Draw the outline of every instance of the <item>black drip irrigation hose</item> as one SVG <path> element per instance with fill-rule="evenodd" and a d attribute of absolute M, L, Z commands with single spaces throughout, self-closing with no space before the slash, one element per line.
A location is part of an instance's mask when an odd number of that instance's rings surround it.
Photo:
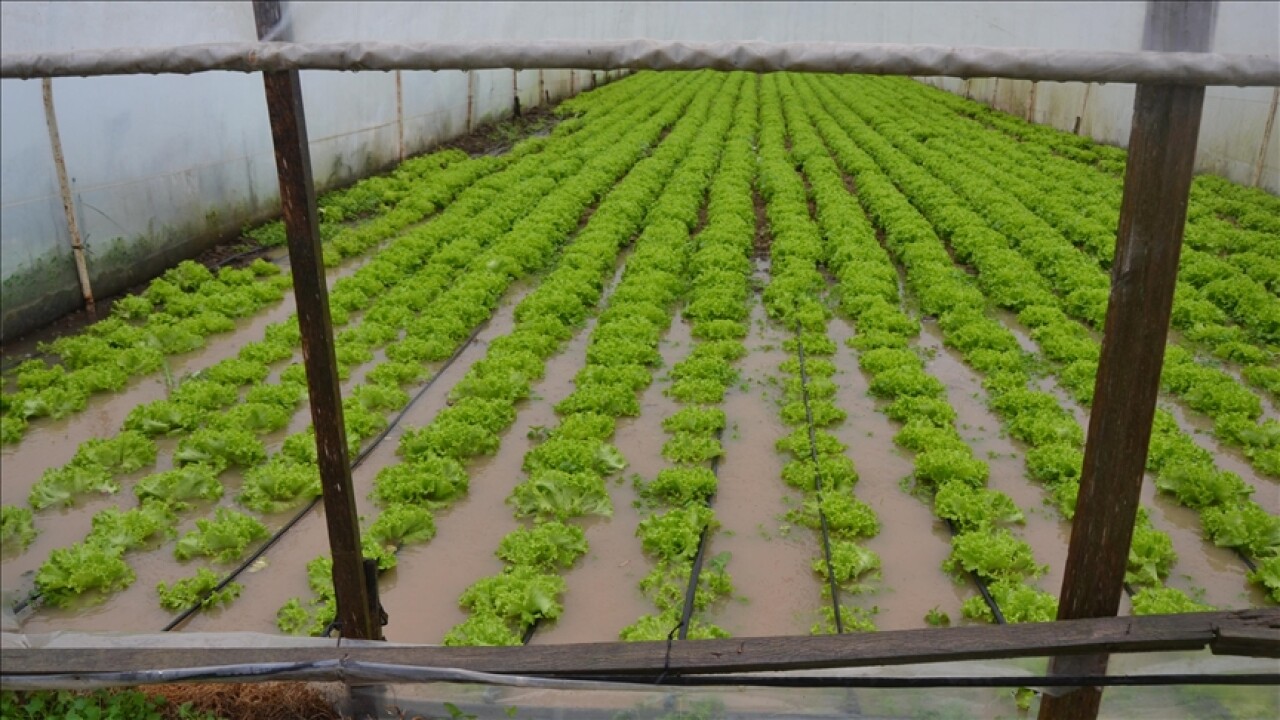
<path fill-rule="evenodd" d="M 814 429 L 810 400 L 808 392 L 808 378 L 805 359 L 803 336 L 798 326 L 796 333 L 798 361 L 801 381 L 802 399 L 804 403 L 811 459 L 814 464 L 814 483 L 817 500 L 816 506 L 820 522 L 820 529 L 834 614 L 834 621 L 837 634 L 844 634 L 843 623 L 839 598 L 839 590 L 834 571 L 827 519 L 822 506 L 822 475 L 820 470 L 816 448 L 816 435 Z"/>
<path fill-rule="evenodd" d="M 233 570 L 206 594 L 163 627 L 164 632 L 171 631 L 200 609 L 210 596 L 224 588 L 232 582 L 276 543 L 320 502 L 321 497 L 315 497 L 278 530 L 249 557 Z M 487 323 L 476 328 L 468 338 L 444 363 L 368 446 L 361 450 L 350 466 L 352 470 L 358 468 L 389 435 L 397 426 L 408 412 L 476 339 Z"/>
<path fill-rule="evenodd" d="M 1258 569 L 1254 561 L 1245 553 L 1238 548 L 1235 548 L 1235 552 L 1245 564 L 1251 573 L 1256 573 Z"/>
<path fill-rule="evenodd" d="M 970 571 L 969 574 L 974 581 L 992 613 L 995 620 L 998 625 L 1008 624 L 996 601 L 990 592 L 986 582 L 976 572 Z M 950 518 L 944 520 L 953 538 L 958 535 L 957 529 Z"/>
<path fill-rule="evenodd" d="M 687 587 L 682 608 L 681 619 L 677 633 L 678 639 L 683 640 L 687 639 L 688 631 L 692 618 L 697 589 L 704 561 L 710 528 L 707 526 L 702 529 L 699 540 L 698 548 L 693 561 L 689 583 Z M 712 459 L 710 469 L 719 481 L 718 470 L 721 461 L 718 456 Z M 714 493 L 706 500 L 706 506 L 711 507 L 715 497 Z M 717 433 L 717 441 L 723 438 L 723 429 Z"/>

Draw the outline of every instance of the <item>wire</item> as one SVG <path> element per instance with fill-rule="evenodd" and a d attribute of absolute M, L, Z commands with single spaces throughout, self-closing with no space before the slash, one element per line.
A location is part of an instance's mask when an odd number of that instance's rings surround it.
<path fill-rule="evenodd" d="M 321 497 L 315 497 L 287 522 L 248 558 L 233 570 L 206 594 L 163 627 L 163 631 L 167 632 L 172 630 L 200 609 L 208 597 L 224 588 L 233 581 L 275 544 L 320 502 Z M 350 466 L 352 471 L 358 468 L 389 435 L 411 409 L 476 339 L 487 323 L 479 325 L 470 335 L 409 401 L 405 406 L 368 446 L 362 449 Z"/>
<path fill-rule="evenodd" d="M 843 622 L 839 598 L 839 590 L 835 577 L 827 520 L 822 501 L 822 477 L 816 447 L 816 438 L 808 389 L 808 379 L 801 328 L 798 326 L 796 331 L 798 362 L 801 379 L 802 398 L 804 403 L 811 459 L 814 465 L 814 482 L 817 499 L 816 505 L 819 518 L 824 555 L 834 614 L 834 621 L 837 634 L 844 634 Z"/>
<path fill-rule="evenodd" d="M 997 624 L 1002 625 L 1006 624 L 1006 620 L 997 603 L 993 596 L 992 596 L 986 583 L 976 572 L 970 571 L 970 576 L 974 581 L 992 613 Z M 954 538 L 959 533 L 951 519 L 947 518 L 943 520 Z"/>

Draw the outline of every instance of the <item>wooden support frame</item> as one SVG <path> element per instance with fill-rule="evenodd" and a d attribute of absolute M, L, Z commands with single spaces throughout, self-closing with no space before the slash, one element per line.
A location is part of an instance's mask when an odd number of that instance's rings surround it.
<path fill-rule="evenodd" d="M 1270 610 L 1142 618 L 1115 618 L 1140 489 L 1170 312 L 1204 92 L 1202 85 L 1141 85 L 1137 90 L 1113 281 L 1080 492 L 1057 623 L 916 630 L 841 637 L 763 638 L 666 643 L 612 643 L 515 648 L 345 647 L 341 654 L 354 659 L 510 673 L 554 675 L 737 672 L 919 663 L 1004 657 L 1054 657 L 1051 670 L 1059 675 L 1100 675 L 1106 671 L 1107 653 L 1210 648 L 1215 652 L 1280 657 L 1280 611 Z M 316 427 L 339 617 L 346 638 L 380 638 L 362 564 L 347 454 L 298 69 L 264 72 L 301 328 L 313 420 Z M 191 650 L 136 649 L 0 650 L 5 675 L 143 670 L 190 666 Z M 1149 2 L 1147 50 L 1207 50 L 1214 2 Z M 331 659 L 338 654 L 331 648 L 284 649 L 202 648 L 202 661 L 217 665 Z M 1041 718 L 1094 717 L 1101 697 L 1095 688 L 1044 700 Z M 281 19 L 278 0 L 254 0 L 260 38 Z M 468 130 L 472 125 L 476 70 L 468 70 Z M 570 68 L 570 95 L 577 91 L 576 71 Z M 1081 115 L 1087 110 L 1092 84 L 1086 87 Z M 999 76 L 991 87 L 993 104 L 998 98 Z"/>
<path fill-rule="evenodd" d="M 367 588 L 346 436 L 321 243 L 318 230 L 318 214 L 298 70 L 263 73 L 280 188 L 282 212 L 287 238 L 313 425 L 315 432 L 336 599 L 340 635 L 351 638 L 381 639 L 381 628 Z M 279 0 L 254 0 L 254 14 L 260 40 L 282 20 Z"/>
<path fill-rule="evenodd" d="M 1057 616 L 1059 620 L 1113 616 L 1118 612 L 1147 458 L 1172 307 L 1205 91 L 1204 86 L 1138 85 L 1136 92 L 1111 288 L 1076 507 Z M 1206 50 L 1211 44 L 1217 0 L 1206 1 L 1148 2 L 1144 46 L 1150 50 Z M 1096 718 L 1101 702 L 1100 688 L 1083 688 L 1063 695 L 1046 697 L 1040 705 L 1039 719 Z M 1106 673 L 1107 654 L 1054 659 L 1050 670 L 1055 674 L 1082 675 Z"/>
<path fill-rule="evenodd" d="M 57 122 L 51 78 L 42 78 L 41 82 L 43 102 L 47 129 L 50 141 L 63 209 L 85 309 L 91 314 L 95 314 L 96 310 L 86 258 L 86 252 L 79 226 Z"/>
<path fill-rule="evenodd" d="M 1162 616 L 1106 618 L 1006 625 L 916 629 L 836 636 L 794 636 L 685 641 L 587 643 L 517 647 L 461 647 L 386 645 L 292 648 L 201 648 L 200 666 L 311 662 L 336 659 L 545 677 L 687 675 L 861 667 L 972 660 L 1076 655 L 1101 652 L 1122 653 L 1211 649 L 1214 653 L 1280 658 L 1280 608 Z M 76 673 L 135 672 L 193 667 L 192 650 L 169 648 L 65 648 L 0 650 L 4 676 Z"/>

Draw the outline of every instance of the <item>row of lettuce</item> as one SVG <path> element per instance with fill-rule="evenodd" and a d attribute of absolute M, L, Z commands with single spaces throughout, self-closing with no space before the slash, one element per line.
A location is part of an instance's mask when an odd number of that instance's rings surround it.
<path fill-rule="evenodd" d="M 1063 231 L 1032 211 L 1043 212 L 1037 199 L 1062 185 L 1061 181 L 1030 187 L 1008 169 L 1025 163 L 1010 150 L 986 160 L 977 151 L 958 156 L 942 149 L 954 147 L 943 123 L 919 121 L 919 115 L 903 116 L 897 96 L 876 92 L 875 83 L 854 82 L 849 91 L 867 94 L 869 102 L 858 107 L 877 132 L 896 146 L 897 150 L 950 187 L 983 215 L 983 221 L 1006 236 L 1014 249 L 1028 259 L 1052 290 L 1063 297 L 1063 312 L 1096 332 L 1103 329 L 1111 278 L 1090 255 L 1071 245 L 1069 231 Z M 1166 355 L 1162 380 L 1165 389 L 1189 407 L 1215 421 L 1215 435 L 1225 444 L 1239 448 L 1258 472 L 1280 478 L 1280 422 L 1270 418 L 1262 420 L 1263 408 L 1260 396 L 1224 370 L 1196 360 L 1193 353 L 1174 342 Z M 1230 358 L 1245 365 L 1244 375 L 1262 377 L 1253 371 L 1273 372 L 1275 355 L 1268 346 L 1250 342 L 1240 326 L 1227 327 L 1223 311 L 1197 295 L 1199 291 L 1184 280 L 1175 296 L 1173 322 L 1186 338 L 1213 337 L 1232 350 Z M 1092 391 L 1097 359 L 1085 357 L 1064 380 L 1074 396 L 1086 402 Z M 1261 289 L 1269 304 L 1264 307 L 1274 334 L 1280 333 L 1280 300 Z M 943 138 L 938 144 L 922 143 L 916 137 L 933 132 Z M 1239 279 L 1229 285 L 1243 287 Z"/>
<path fill-rule="evenodd" d="M 184 261 L 151 282 L 146 289 L 112 302 L 110 316 L 78 332 L 38 346 L 43 355 L 21 363 L 13 372 L 14 391 L 0 394 L 0 438 L 6 444 L 20 442 L 30 421 L 42 418 L 59 419 L 84 411 L 92 394 L 119 391 L 135 378 L 163 371 L 169 358 L 202 349 L 212 335 L 233 332 L 241 319 L 252 316 L 282 300 L 292 280 L 275 265 L 259 258 L 244 268 L 223 267 L 214 272 L 194 261 Z M 392 235 L 445 207 L 463 187 L 510 162 L 509 158 L 468 160 L 460 151 L 445 151 L 410 159 L 388 175 L 371 178 L 321 198 L 320 207 L 326 219 L 321 225 L 327 264 L 334 265 L 363 254 Z M 240 358 L 273 357 L 281 348 L 252 346 L 243 349 Z M 262 227 L 272 230 L 263 240 L 284 232 L 278 221 Z"/>
<path fill-rule="evenodd" d="M 673 367 L 670 394 L 685 406 L 665 420 L 667 469 L 638 489 L 654 511 L 636 530 L 655 566 L 640 587 L 658 610 L 621 631 L 623 639 L 662 639 L 683 621 L 684 596 L 703 537 L 717 526 L 711 506 L 725 415 L 717 406 L 737 376 L 733 365 L 745 352 L 753 178 L 757 169 L 773 237 L 773 279 L 764 297 L 769 316 L 797 335 L 785 345 L 783 421 L 794 430 L 777 447 L 791 456 L 782 479 L 806 495 L 790 519 L 831 537 L 830 553 L 814 560 L 814 570 L 848 594 L 868 590 L 881 561 L 859 541 L 877 534 L 880 520 L 852 494 L 858 475 L 832 428 L 845 419 L 834 402 L 837 348 L 826 335 L 826 270 L 857 333 L 850 342 L 886 415 L 903 425 L 894 442 L 913 454 L 913 487 L 955 531 L 946 571 L 979 577 L 1008 621 L 1050 620 L 1057 613 L 1054 598 L 1034 585 L 1045 569 L 1013 530 L 1023 514 L 1006 495 L 985 487 L 989 470 L 961 438 L 943 384 L 929 374 L 913 345 L 921 324 L 903 311 L 895 261 L 925 315 L 935 317 L 944 339 L 979 374 L 1006 432 L 1028 445 L 1027 468 L 1068 520 L 1073 512 L 1084 443 L 1080 425 L 1052 394 L 1037 390 L 1037 374 L 1047 367 L 1078 402 L 1089 404 L 1099 349 L 1089 330 L 1099 286 L 1048 201 L 1018 205 L 991 178 L 995 162 L 950 157 L 920 139 L 940 136 L 980 155 L 979 139 L 900 112 L 893 94 L 873 81 L 767 75 L 760 83 L 760 147 L 755 158 L 756 79 L 700 74 L 686 81 L 643 74 L 592 107 L 592 121 L 522 145 L 496 168 L 448 157 L 419 172 L 458 198 L 433 220 L 399 236 L 331 292 L 341 374 L 354 381 L 344 408 L 352 454 L 381 432 L 433 364 L 456 353 L 518 279 L 555 267 L 515 309 L 516 322 L 450 392 L 450 407 L 400 439 L 401 462 L 379 471 L 372 495 L 381 512 L 365 531 L 365 554 L 390 569 L 400 547 L 434 537 L 433 513 L 466 494 L 469 462 L 493 453 L 552 356 L 587 322 L 624 247 L 639 234 L 620 282 L 596 322 L 575 390 L 555 407 L 561 421 L 524 456 L 524 479 L 508 500 L 524 524 L 499 544 L 503 572 L 476 582 L 459 600 L 469 617 L 447 635 L 448 644 L 519 644 L 539 621 L 560 616 L 565 570 L 587 551 L 586 535 L 573 519 L 612 512 L 605 477 L 626 465 L 610 442 L 617 419 L 640 414 L 638 393 L 651 383 L 660 341 L 681 298 L 696 341 L 689 356 Z M 306 397 L 305 374 L 293 358 L 301 341 L 293 319 L 267 327 L 264 339 L 177 384 L 168 398 L 135 408 L 116 437 L 86 441 L 69 464 L 45 472 L 23 507 L 2 507 L 6 551 L 36 537 L 31 515 L 73 505 L 89 493 L 119 493 L 123 481 L 156 464 L 159 437 L 178 437 L 172 469 L 135 479 L 136 507 L 101 511 L 85 541 L 53 551 L 35 578 L 45 603 L 63 605 L 88 592 L 115 592 L 134 581 L 125 553 L 176 535 L 179 522 L 223 498 L 225 472 L 240 470 L 239 505 L 270 517 L 319 495 L 314 436 L 303 429 L 267 453 Z M 1218 470 L 1213 458 L 1161 410 L 1148 463 L 1159 488 L 1200 513 L 1207 538 L 1259 561 L 1251 579 L 1280 601 L 1280 520 L 1249 497 L 1255 489 L 1236 475 Z M 1257 423 L 1262 406 L 1231 378 L 1175 346 L 1165 367 L 1165 386 L 1216 420 L 1215 432 L 1241 446 L 1263 473 L 1276 456 L 1275 420 Z M 126 344 L 131 331 L 155 334 L 142 318 L 192 306 L 184 294 L 223 295 L 229 286 L 285 288 L 276 266 L 257 262 L 244 272 L 177 267 L 138 315 L 99 322 Z M 1176 562 L 1171 541 L 1142 514 L 1135 532 L 1128 574 L 1136 614 L 1203 608 L 1163 582 Z M 271 533 L 256 516 L 219 506 L 175 542 L 174 557 L 230 564 Z M 333 620 L 334 598 L 327 558 L 307 566 L 313 598 L 290 600 L 277 615 L 285 631 L 319 633 Z M 173 610 L 231 602 L 240 590 L 208 567 L 160 589 L 161 605 Z M 698 577 L 693 609 L 701 614 L 733 589 L 721 557 Z M 816 632 L 873 628 L 870 611 L 828 599 Z M 71 373 L 29 366 L 20 370 L 22 403 L 60 386 Z M 989 302 L 1017 313 L 1044 356 L 1023 352 L 1016 336 L 988 313 Z M 688 637 L 721 637 L 725 631 L 695 617 Z M 967 618 L 995 619 L 982 596 L 964 605 Z M 1016 187 L 1039 199 L 1048 190 L 1024 174 Z M 398 213 L 381 237 L 417 222 Z M 354 200 L 333 214 L 341 220 L 365 210 Z M 928 104 L 908 95 L 901 108 L 923 111 Z M 348 258 L 382 242 L 351 243 Z M 387 359 L 357 376 L 381 352 Z M 709 190 L 704 228 L 698 216 Z"/>
<path fill-rule="evenodd" d="M 532 157 L 473 186 L 434 221 L 397 238 L 351 277 L 334 285 L 334 306 L 347 293 L 350 312 L 361 316 L 336 338 L 343 374 L 372 358 L 374 348 L 381 348 L 388 359 L 367 372 L 343 404 L 352 453 L 387 424 L 385 413 L 401 408 L 409 399 L 402 387 L 422 380 L 429 361 L 443 359 L 487 318 L 513 276 L 529 271 L 523 265 L 533 262 L 518 234 L 508 242 L 509 255 L 492 257 L 468 282 L 453 282 L 495 236 L 523 216 L 561 178 L 575 177 L 583 161 L 618 143 L 620 124 L 634 125 L 634 111 L 655 104 L 653 97 L 646 103 L 618 107 L 613 119 L 561 140 L 561 162 L 549 164 Z M 37 509 L 73 503 L 85 492 L 117 492 L 120 478 L 155 462 L 155 435 L 181 435 L 172 470 L 143 477 L 133 487 L 142 505 L 126 512 L 127 517 L 159 517 L 147 507 L 159 503 L 179 511 L 198 501 L 215 502 L 225 490 L 216 476 L 233 464 L 247 468 L 238 498 L 242 505 L 263 513 L 278 513 L 319 494 L 314 439 L 309 430 L 290 435 L 268 461 L 260 437 L 285 427 L 305 394 L 305 377 L 298 363 L 284 368 L 277 383 L 262 383 L 271 370 L 265 361 L 236 360 L 241 374 L 229 379 L 219 372 L 222 363 L 183 381 L 170 398 L 135 408 L 115 439 L 87 441 L 68 466 L 49 470 L 31 491 L 30 504 Z M 141 524 L 128 543 L 102 542 L 98 533 L 71 547 L 55 550 L 37 573 L 36 586 L 47 603 L 63 604 L 86 592 L 117 590 L 133 581 L 122 553 L 173 531 L 172 516 L 168 523 Z M 217 561 L 232 561 L 268 533 L 258 519 L 221 507 L 212 519 L 198 520 L 196 531 Z M 421 532 L 422 518 L 402 513 L 370 528 L 365 545 L 371 553 L 391 557 L 380 549 L 403 533 Z M 33 536 L 28 515 L 13 538 L 21 542 Z M 653 134 L 635 138 L 632 146 L 641 147 L 655 138 Z M 183 540 L 176 551 L 180 560 L 192 556 Z M 240 402 L 238 385 L 256 383 Z M 6 522 L 29 511 L 5 510 Z M 449 313 L 419 316 L 429 306 Z M 579 210 L 560 227 L 577 222 Z"/>
<path fill-rule="evenodd" d="M 942 568 L 957 577 L 971 576 L 987 588 L 991 603 L 980 594 L 970 595 L 961 609 L 966 618 L 995 621 L 994 603 L 1008 622 L 1049 621 L 1056 613 L 1055 598 L 1034 584 L 1047 568 L 1036 562 L 1031 546 L 1013 530 L 1025 520 L 1022 512 L 1006 494 L 987 487 L 990 468 L 961 437 L 956 426 L 957 413 L 948 400 L 944 384 L 928 372 L 914 345 L 921 323 L 904 311 L 898 275 L 886 247 L 904 268 L 906 288 L 912 291 L 924 314 L 936 317 L 948 344 L 981 335 L 984 303 L 965 274 L 956 268 L 903 197 L 862 150 L 835 123 L 829 111 L 839 107 L 834 98 L 816 99 L 803 78 L 784 77 L 793 148 L 813 186 L 817 215 L 830 244 L 828 265 L 838 284 L 840 306 L 853 322 L 856 334 L 848 343 L 857 351 L 859 366 L 870 376 L 870 393 L 887 401 L 879 410 L 903 426 L 894 437 L 895 444 L 912 455 L 911 488 L 952 531 L 951 550 Z M 853 194 L 843 183 L 847 176 L 853 185 Z M 883 248 L 875 231 L 883 231 Z"/>
<path fill-rule="evenodd" d="M 608 148 L 599 150 L 581 173 L 568 178 L 561 191 L 546 197 L 521 224 L 535 232 L 513 233 L 501 252 L 527 252 L 529 242 L 537 242 L 544 263 L 554 258 L 559 244 L 571 233 L 588 203 L 609 191 L 583 228 L 579 229 L 538 287 L 515 306 L 513 331 L 489 343 L 486 353 L 450 392 L 451 405 L 421 428 L 407 428 L 397 449 L 403 460 L 379 471 L 372 495 L 385 514 L 402 505 L 438 509 L 448 506 L 468 489 L 467 463 L 497 452 L 503 432 L 514 422 L 517 404 L 530 395 L 532 384 L 542 377 L 548 359 L 560 351 L 596 305 L 621 249 L 641 227 L 646 207 L 657 197 L 679 157 L 692 147 L 698 113 L 705 113 L 722 81 L 704 74 L 649 103 L 642 112 L 628 113 L 632 134 Z M 563 582 L 554 571 L 571 563 L 586 549 L 581 530 L 563 521 L 590 514 L 610 514 L 611 506 L 602 476 L 621 469 L 626 463 L 607 441 L 613 430 L 613 416 L 605 414 L 618 400 L 616 377 L 599 377 L 591 384 L 584 370 L 576 400 L 592 407 L 560 426 L 524 459 L 531 478 L 516 489 L 509 501 L 519 516 L 543 520 L 505 539 L 498 551 L 509 571 L 481 581 L 468 590 L 461 602 L 473 612 L 468 621 L 451 631 L 445 642 L 453 644 L 516 644 L 535 619 L 558 615 Z M 334 598 L 326 559 L 321 556 L 310 564 L 313 598 L 290 600 L 278 613 L 280 627 L 288 632 L 321 630 L 334 615 Z M 616 333 L 594 351 L 604 356 L 626 345 L 627 333 Z M 667 128 L 671 132 L 648 158 L 641 159 Z M 475 263 L 480 273 L 493 263 L 494 257 L 481 257 Z M 685 113 L 693 119 L 675 125 Z"/>
<path fill-rule="evenodd" d="M 644 550 L 654 559 L 654 566 L 638 586 L 658 612 L 646 614 L 620 632 L 623 640 L 661 640 L 683 628 L 682 637 L 724 637 L 728 633 L 705 620 L 708 609 L 733 592 L 726 553 L 699 562 L 719 524 L 712 503 L 718 489 L 717 467 L 724 450 L 721 440 L 728 419 L 720 404 L 739 376 L 734 363 L 747 353 L 743 340 L 747 334 L 754 219 L 751 190 L 755 172 L 754 137 L 756 132 L 758 99 L 755 81 L 735 74 L 737 98 L 729 113 L 733 123 L 726 138 L 700 150 L 701 159 L 680 172 L 701 173 L 714 168 L 709 188 L 699 180 L 699 196 L 706 195 L 705 222 L 677 253 L 685 255 L 684 273 L 691 277 L 682 316 L 693 338 L 689 353 L 671 368 L 667 394 L 682 406 L 661 421 L 666 436 L 661 455 L 671 464 L 651 479 L 638 481 L 637 490 L 649 514 L 636 529 Z"/>
<path fill-rule="evenodd" d="M 1047 126 L 1030 123 L 1019 117 L 995 110 L 980 103 L 946 93 L 925 92 L 929 97 L 958 115 L 976 120 L 984 126 L 1031 145 L 1039 146 L 1094 171 L 1100 171 L 1116 181 L 1123 175 L 1127 156 L 1125 149 L 1097 143 L 1089 138 L 1066 133 Z M 1240 185 L 1215 175 L 1198 175 L 1193 182 L 1189 217 L 1208 215 L 1245 230 L 1268 234 L 1273 238 L 1280 234 L 1280 199 L 1264 190 Z M 905 94 L 918 93 L 915 83 L 896 81 L 895 91 Z"/>
<path fill-rule="evenodd" d="M 830 432 L 846 419 L 847 413 L 836 405 L 836 344 L 826 335 L 829 312 L 823 302 L 828 282 L 820 270 L 829 248 L 810 213 L 806 185 L 796 168 L 802 157 L 795 134 L 791 134 L 792 150 L 787 149 L 788 130 L 793 130 L 792 102 L 776 76 L 766 76 L 762 82 L 760 161 L 760 193 L 765 203 L 771 236 L 770 255 L 771 280 L 763 295 L 768 316 L 794 335 L 783 344 L 788 355 L 779 368 L 783 382 L 781 421 L 793 431 L 776 444 L 789 457 L 782 471 L 782 481 L 803 494 L 800 507 L 788 515 L 793 522 L 814 529 L 819 556 L 813 560 L 813 569 L 824 578 L 821 619 L 811 630 L 816 634 L 874 629 L 871 610 L 840 600 L 842 592 L 856 594 L 874 589 L 881 564 L 880 556 L 860 542 L 880 533 L 880 521 L 873 510 L 855 497 L 854 488 L 859 478 L 846 446 Z"/>
<path fill-rule="evenodd" d="M 935 159 L 927 171 L 900 153 L 890 137 L 909 143 L 890 126 L 896 112 L 868 92 L 839 112 L 842 127 L 909 198 L 912 204 L 948 241 L 958 260 L 974 267 L 980 291 L 999 306 L 1016 312 L 1048 359 L 1060 382 L 1084 404 L 1090 402 L 1099 344 L 1082 325 L 1069 319 L 1051 284 L 1038 273 L 1031 262 L 1010 247 L 1012 239 L 998 231 L 999 222 L 990 218 L 986 204 L 966 201 L 931 172 L 942 162 Z M 1207 538 L 1222 546 L 1235 548 L 1262 561 L 1262 567 L 1250 577 L 1274 595 L 1277 518 L 1248 497 L 1254 489 L 1237 475 L 1216 469 L 1212 455 L 1179 429 L 1171 414 L 1158 412 L 1148 463 L 1159 488 L 1200 513 Z M 1027 456 L 1029 473 L 1047 486 L 1066 517 L 1072 513 L 1082 458 L 1080 428 L 1052 395 L 1027 391 L 1025 377 L 1004 388 L 1005 371 L 1022 369 L 1006 354 L 1006 359 L 985 355 L 970 363 L 986 374 L 993 407 L 1006 420 L 1009 433 L 1032 446 Z M 1133 547 L 1148 557 L 1130 556 L 1133 575 L 1151 582 L 1165 577 L 1174 559 L 1167 538 L 1162 539 L 1143 517 Z M 989 322 L 988 338 L 971 338 L 963 342 L 992 350 L 1016 350 L 1018 339 L 997 323 Z M 835 102 L 844 96 L 842 82 L 817 81 L 822 98 Z M 1089 393 L 1075 393 L 1072 379 L 1088 376 Z M 948 321 L 944 315 L 938 324 L 946 334 Z M 903 118 L 900 124 L 910 128 L 914 120 Z M 942 307 L 958 307 L 954 299 Z M 964 345 L 950 343 L 965 353 Z"/>

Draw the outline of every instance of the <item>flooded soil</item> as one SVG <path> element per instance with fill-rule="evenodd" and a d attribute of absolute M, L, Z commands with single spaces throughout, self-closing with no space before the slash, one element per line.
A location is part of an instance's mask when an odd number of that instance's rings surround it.
<path fill-rule="evenodd" d="M 784 518 L 787 510 L 798 505 L 801 495 L 785 485 L 781 477 L 784 457 L 773 448 L 776 441 L 790 433 L 780 418 L 780 388 L 774 381 L 787 354 L 783 349 L 784 333 L 767 321 L 762 305 L 757 302 L 751 312 L 747 356 L 738 363 L 742 384 L 729 390 L 723 405 L 729 422 L 723 440 L 725 455 L 718 467 L 719 483 L 714 505 L 722 530 L 710 539 L 706 552 L 708 558 L 727 551 L 732 557 L 727 566 L 735 587 L 734 600 L 709 613 L 707 618 L 733 635 L 747 637 L 805 634 L 818 619 L 822 600 L 820 579 L 809 566 L 819 549 L 811 533 L 803 528 L 792 529 Z"/>
<path fill-rule="evenodd" d="M 926 370 L 946 385 L 948 399 L 957 412 L 956 426 L 961 436 L 969 445 L 976 457 L 988 463 L 990 470 L 988 487 L 1006 493 L 1024 513 L 1026 520 L 1024 525 L 1011 528 L 1014 534 L 1029 542 L 1037 563 L 1049 565 L 1049 571 L 1038 581 L 1039 588 L 1055 594 L 1060 590 L 1070 536 L 1070 524 L 1061 518 L 1056 511 L 1046 505 L 1047 494 L 1044 489 L 1027 478 L 1024 457 L 1027 446 L 1004 435 L 999 418 L 986 406 L 986 392 L 979 377 L 963 363 L 958 353 L 943 346 L 941 334 L 933 320 L 923 322 L 919 345 L 933 356 L 926 363 Z"/>
<path fill-rule="evenodd" d="M 632 476 L 637 475 L 649 482 L 669 463 L 660 454 L 666 438 L 661 421 L 681 407 L 664 393 L 670 385 L 668 370 L 688 354 L 692 340 L 687 323 L 677 317 L 658 346 L 664 365 L 656 371 L 654 381 L 640 394 L 641 416 L 618 420 L 613 443 L 629 463 L 623 471 L 610 479 L 609 488 L 614 511 L 611 518 L 592 518 L 583 524 L 589 546 L 588 554 L 564 575 L 567 585 L 564 601 L 565 612 L 558 621 L 539 627 L 531 642 L 537 644 L 617 641 L 620 631 L 646 614 L 656 613 L 656 608 L 640 593 L 639 582 L 652 570 L 652 561 L 644 555 L 636 532 L 639 522 L 650 512 L 640 510 Z"/>
<path fill-rule="evenodd" d="M 879 609 L 874 620 L 878 629 L 891 630 L 925 627 L 925 615 L 935 607 L 957 621 L 966 595 L 966 585 L 950 581 L 939 569 L 950 552 L 950 535 L 944 524 L 935 518 L 929 506 L 903 489 L 901 481 L 913 472 L 912 459 L 891 442 L 900 426 L 876 410 L 881 403 L 868 394 L 869 379 L 856 363 L 857 352 L 846 347 L 845 340 L 854 336 L 854 328 L 840 318 L 829 323 L 828 334 L 838 345 L 837 365 L 844 368 L 835 378 L 839 387 L 835 403 L 848 412 L 848 419 L 832 431 L 847 446 L 860 478 L 854 490 L 856 496 L 874 509 L 881 524 L 880 533 L 863 544 L 881 556 L 883 569 L 877 592 L 867 598 Z M 871 604 L 846 595 L 846 601 Z M 845 363 L 844 357 L 856 358 Z"/>

